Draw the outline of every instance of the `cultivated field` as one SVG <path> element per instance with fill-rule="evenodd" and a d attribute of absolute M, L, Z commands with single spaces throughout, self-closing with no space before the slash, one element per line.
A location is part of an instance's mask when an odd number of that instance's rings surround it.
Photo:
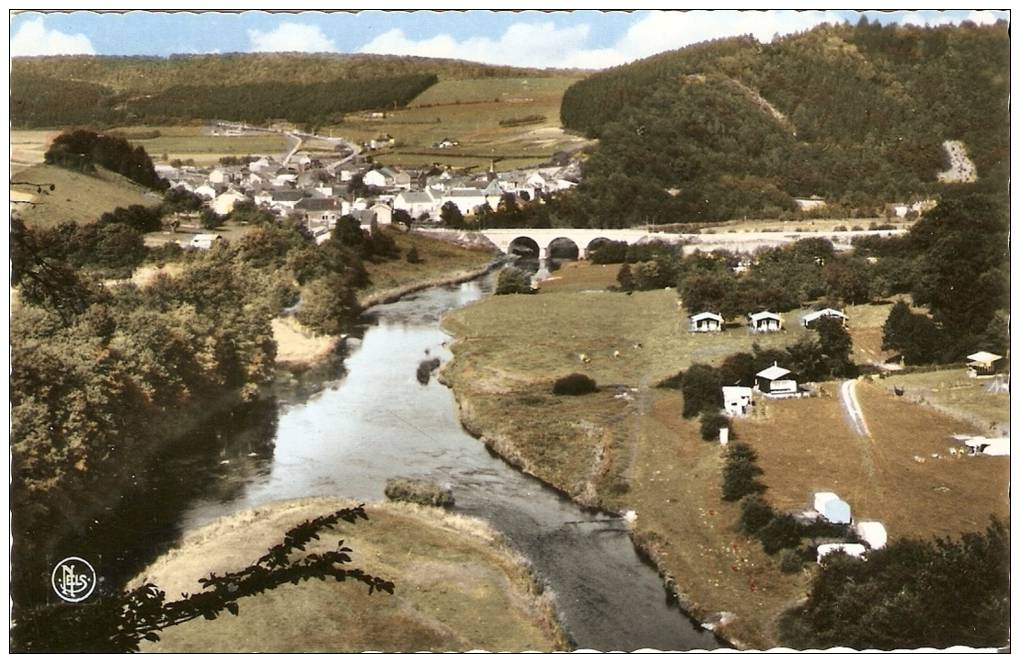
<path fill-rule="evenodd" d="M 368 507 L 369 520 L 328 530 L 305 553 L 326 551 L 342 538 L 353 551 L 353 566 L 395 582 L 395 594 L 370 594 L 356 581 L 310 580 L 297 586 L 288 584 L 264 594 L 240 600 L 238 617 L 225 613 L 213 621 L 198 619 L 163 631 L 160 643 L 146 643 L 142 651 L 394 651 L 427 650 L 456 651 L 479 648 L 496 651 L 561 649 L 566 645 L 552 619 L 552 611 L 545 597 L 538 596 L 521 558 L 502 543 L 497 534 L 479 521 L 407 504 L 387 504 Z M 248 566 L 288 529 L 302 521 L 352 504 L 342 500 L 319 498 L 280 502 L 227 517 L 184 536 L 180 544 L 149 567 L 134 583 L 154 582 L 166 591 L 169 598 L 201 590 L 197 580 L 212 571 L 224 572 Z"/>
<path fill-rule="evenodd" d="M 28 200 L 37 204 L 12 204 L 11 209 L 17 211 L 26 224 L 35 227 L 51 227 L 64 222 L 89 222 L 98 219 L 101 214 L 117 207 L 124 207 L 135 204 L 155 205 L 159 203 L 160 197 L 156 193 L 107 170 L 100 168 L 93 174 L 78 173 L 59 167 L 40 164 L 22 170 L 12 176 L 13 183 L 22 182 L 41 185 L 48 193 L 40 194 L 31 186 L 17 185 L 12 187 L 12 191 L 17 190 L 19 195 L 12 194 L 12 199 Z M 48 190 L 49 184 L 55 187 L 53 191 Z"/>
<path fill-rule="evenodd" d="M 205 124 L 189 126 L 167 126 L 133 127 L 128 130 L 128 136 L 132 144 L 142 146 L 154 161 L 180 159 L 184 160 L 193 159 L 197 165 L 206 165 L 216 163 L 221 157 L 228 156 L 259 155 L 272 155 L 279 158 L 288 152 L 292 144 L 281 134 L 267 134 L 236 136 L 212 136 Z M 160 136 L 153 138 L 131 139 L 131 134 L 139 134 L 158 129 Z"/>
<path fill-rule="evenodd" d="M 385 163 L 412 166 L 420 166 L 437 162 L 457 168 L 487 167 L 491 158 L 502 158 L 496 169 L 503 170 L 540 163 L 559 150 L 578 148 L 588 141 L 563 133 L 559 120 L 559 104 L 564 90 L 579 78 L 570 77 L 458 80 L 442 81 L 414 100 L 409 107 L 388 112 L 384 119 L 367 119 L 362 116 L 349 116 L 342 124 L 330 126 L 322 130 L 361 143 L 387 132 L 397 140 L 396 146 L 374 152 L 375 159 Z M 534 115 L 543 118 L 530 124 L 505 127 L 499 121 L 519 119 Z M 446 138 L 456 139 L 461 145 L 450 149 L 432 149 L 432 145 Z"/>

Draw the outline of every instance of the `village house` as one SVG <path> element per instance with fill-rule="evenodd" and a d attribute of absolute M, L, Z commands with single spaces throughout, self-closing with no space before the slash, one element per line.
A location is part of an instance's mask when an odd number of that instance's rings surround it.
<path fill-rule="evenodd" d="M 262 157 L 249 163 L 247 168 L 254 173 L 260 173 L 274 168 L 276 164 L 271 157 Z"/>
<path fill-rule="evenodd" d="M 776 332 L 782 330 L 782 316 L 778 314 L 767 311 L 752 313 L 748 315 L 748 323 L 751 331 L 757 333 Z"/>
<path fill-rule="evenodd" d="M 234 177 L 233 173 L 227 171 L 222 168 L 215 168 L 208 174 L 208 181 L 214 185 L 219 185 L 229 183 L 233 181 Z"/>
<path fill-rule="evenodd" d="M 222 236 L 216 234 L 203 233 L 194 235 L 187 245 L 188 248 L 195 249 L 210 250 L 214 243 L 222 242 Z"/>
<path fill-rule="evenodd" d="M 755 390 L 772 397 L 794 396 L 798 391 L 798 386 L 790 371 L 779 366 L 775 361 L 773 365 L 757 373 L 755 379 Z"/>
<path fill-rule="evenodd" d="M 690 317 L 689 321 L 690 325 L 690 331 L 695 332 L 718 332 L 722 330 L 724 321 L 721 315 L 710 312 L 701 312 Z"/>
<path fill-rule="evenodd" d="M 229 214 L 234 208 L 237 203 L 247 200 L 247 197 L 242 193 L 234 189 L 230 189 L 219 195 L 212 201 L 210 206 L 215 213 L 222 216 Z"/>
<path fill-rule="evenodd" d="M 410 189 L 411 182 L 410 175 L 405 172 L 396 170 L 388 167 L 384 167 L 367 171 L 363 177 L 363 182 L 366 186 L 402 188 L 406 190 Z"/>
<path fill-rule="evenodd" d="M 218 194 L 217 189 L 208 184 L 203 184 L 195 188 L 193 192 L 207 200 L 213 200 Z"/>
<path fill-rule="evenodd" d="M 804 314 L 801 318 L 801 324 L 806 328 L 812 328 L 816 321 L 822 318 L 838 319 L 844 327 L 846 325 L 848 318 L 846 314 L 838 310 L 830 308 L 824 308 L 819 310 Z"/>
<path fill-rule="evenodd" d="M 1003 357 L 995 354 L 984 351 L 979 352 L 969 355 L 967 364 L 969 374 L 973 377 L 994 375 L 1000 368 Z"/>
<path fill-rule="evenodd" d="M 361 229 L 366 232 L 370 232 L 378 226 L 376 213 L 374 211 L 367 209 L 354 209 L 349 214 L 359 222 Z"/>
<path fill-rule="evenodd" d="M 813 195 L 808 198 L 794 198 L 794 201 L 800 210 L 805 212 L 819 209 L 826 206 L 826 201 L 817 195 Z"/>
<path fill-rule="evenodd" d="M 752 392 L 752 388 L 740 386 L 722 386 L 724 409 L 725 413 L 732 417 L 737 417 L 746 415 L 750 412 L 753 405 Z"/>
<path fill-rule="evenodd" d="M 424 215 L 431 215 L 437 212 L 438 202 L 442 195 L 428 189 L 424 191 L 403 191 L 394 198 L 393 206 L 394 210 L 404 210 L 414 219 L 420 218 Z"/>
<path fill-rule="evenodd" d="M 299 190 L 274 188 L 270 193 L 269 205 L 273 208 L 279 209 L 287 211 L 293 210 L 296 206 L 305 196 L 303 192 Z"/>
<path fill-rule="evenodd" d="M 377 202 L 370 207 L 370 210 L 375 213 L 378 226 L 379 225 L 388 225 L 392 224 L 393 208 L 388 204 Z"/>
<path fill-rule="evenodd" d="M 333 228 L 342 215 L 340 203 L 336 198 L 303 198 L 295 204 L 295 210 L 302 212 L 305 217 L 306 223 L 309 227 L 320 224 L 326 224 L 329 228 Z"/>

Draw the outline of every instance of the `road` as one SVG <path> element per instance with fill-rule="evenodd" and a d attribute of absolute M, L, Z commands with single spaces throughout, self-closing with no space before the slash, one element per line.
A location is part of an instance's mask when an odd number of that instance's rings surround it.
<path fill-rule="evenodd" d="M 855 387 L 857 379 L 844 381 L 841 385 L 840 390 L 840 399 L 848 422 L 851 427 L 858 435 L 865 436 L 870 435 L 863 413 L 857 399 Z"/>
<path fill-rule="evenodd" d="M 215 124 L 221 127 L 237 129 L 245 131 L 280 134 L 290 139 L 294 139 L 295 143 L 283 160 L 282 165 L 286 166 L 302 145 L 305 140 L 312 138 L 342 145 L 351 150 L 351 154 L 325 167 L 331 173 L 339 166 L 361 153 L 361 147 L 340 137 L 329 137 L 292 130 L 288 131 L 272 128 L 256 127 L 241 123 L 219 121 Z"/>

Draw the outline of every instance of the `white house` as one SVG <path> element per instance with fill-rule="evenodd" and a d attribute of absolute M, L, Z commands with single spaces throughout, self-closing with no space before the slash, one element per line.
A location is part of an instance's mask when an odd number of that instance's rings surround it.
<path fill-rule="evenodd" d="M 439 203 L 440 208 L 448 202 L 452 202 L 460 211 L 464 215 L 470 215 L 475 213 L 480 206 L 487 205 L 491 206 L 484 192 L 478 189 L 464 188 L 455 188 L 444 194 Z M 498 196 L 496 199 L 498 205 Z"/>
<path fill-rule="evenodd" d="M 256 173 L 269 169 L 275 166 L 275 164 L 271 158 L 262 157 L 248 164 L 249 170 Z"/>
<path fill-rule="evenodd" d="M 752 388 L 740 386 L 722 386 L 724 410 L 729 416 L 735 417 L 745 415 L 750 412 L 753 403 L 752 396 Z"/>
<path fill-rule="evenodd" d="M 371 170 L 365 173 L 363 177 L 363 183 L 368 186 L 385 187 L 398 187 L 406 190 L 410 190 L 410 175 L 405 172 L 396 170 L 388 167 L 382 167 L 382 168 Z"/>
<path fill-rule="evenodd" d="M 971 377 L 991 375 L 997 371 L 999 364 L 1003 357 L 995 354 L 984 351 L 979 352 L 969 355 L 967 364 Z"/>
<path fill-rule="evenodd" d="M 836 494 L 832 492 L 815 492 L 813 506 L 815 511 L 829 522 L 835 524 L 851 524 L 852 520 L 850 505 L 844 501 Z"/>
<path fill-rule="evenodd" d="M 431 214 L 436 213 L 437 208 L 436 203 L 440 196 L 434 196 L 430 193 L 426 191 L 403 191 L 394 198 L 393 208 L 396 210 L 402 210 L 407 211 L 412 218 L 418 218 L 426 214 Z"/>
<path fill-rule="evenodd" d="M 885 547 L 888 539 L 886 530 L 884 526 L 881 522 L 873 521 L 862 521 L 854 524 L 854 530 L 861 539 L 872 549 L 880 549 Z"/>
<path fill-rule="evenodd" d="M 202 233 L 194 235 L 188 243 L 188 248 L 209 250 L 214 243 L 222 241 L 222 237 L 217 234 Z"/>
<path fill-rule="evenodd" d="M 223 216 L 229 214 L 237 203 L 246 200 L 246 196 L 235 189 L 230 189 L 219 195 L 212 201 L 211 206 L 212 210 L 217 214 Z"/>
<path fill-rule="evenodd" d="M 855 558 L 864 558 L 867 548 L 863 545 L 855 543 L 829 543 L 820 545 L 817 547 L 817 562 L 821 564 L 824 558 L 832 554 L 838 553 L 842 553 Z"/>
<path fill-rule="evenodd" d="M 304 198 L 304 193 L 298 190 L 284 189 L 273 189 L 270 194 L 270 199 L 269 203 L 272 207 L 286 210 L 290 210 L 294 209 L 298 202 Z"/>
<path fill-rule="evenodd" d="M 216 189 L 208 184 L 204 184 L 194 189 L 195 194 L 200 196 L 207 200 L 212 200 L 216 197 L 218 193 Z"/>
<path fill-rule="evenodd" d="M 748 314 L 749 325 L 752 331 L 757 333 L 768 332 L 774 332 L 782 330 L 782 316 L 778 314 L 766 311 Z"/>
<path fill-rule="evenodd" d="M 695 332 L 716 332 L 721 331 L 724 321 L 721 315 L 710 312 L 701 312 L 690 317 L 690 331 Z"/>
<path fill-rule="evenodd" d="M 755 389 L 762 393 L 775 397 L 789 396 L 797 394 L 798 389 L 796 379 L 793 379 L 791 371 L 779 366 L 775 361 L 773 365 L 757 373 L 755 379 Z"/>
<path fill-rule="evenodd" d="M 376 203 L 369 208 L 375 213 L 378 225 L 388 225 L 392 224 L 393 209 L 390 205 L 383 203 Z"/>
<path fill-rule="evenodd" d="M 375 212 L 367 209 L 356 209 L 351 211 L 350 215 L 359 221 L 361 229 L 367 232 L 371 232 L 373 228 L 377 227 L 377 218 Z"/>
<path fill-rule="evenodd" d="M 208 179 L 211 184 L 224 184 L 232 181 L 232 175 L 221 168 L 215 168 L 208 174 Z"/>
<path fill-rule="evenodd" d="M 804 314 L 801 318 L 801 324 L 806 328 L 812 328 L 812 326 L 818 319 L 825 318 L 832 318 L 840 320 L 843 325 L 846 325 L 848 318 L 846 314 L 838 310 L 830 308 L 826 308 L 819 310 Z"/>

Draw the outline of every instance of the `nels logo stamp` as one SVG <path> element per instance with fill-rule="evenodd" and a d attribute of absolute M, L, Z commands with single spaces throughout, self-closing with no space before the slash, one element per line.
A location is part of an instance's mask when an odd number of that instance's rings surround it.
<path fill-rule="evenodd" d="M 94 592 L 97 581 L 97 575 L 95 569 L 84 559 L 72 556 L 64 559 L 55 566 L 51 575 L 52 586 L 58 597 L 67 602 L 77 603 L 86 599 Z"/>

